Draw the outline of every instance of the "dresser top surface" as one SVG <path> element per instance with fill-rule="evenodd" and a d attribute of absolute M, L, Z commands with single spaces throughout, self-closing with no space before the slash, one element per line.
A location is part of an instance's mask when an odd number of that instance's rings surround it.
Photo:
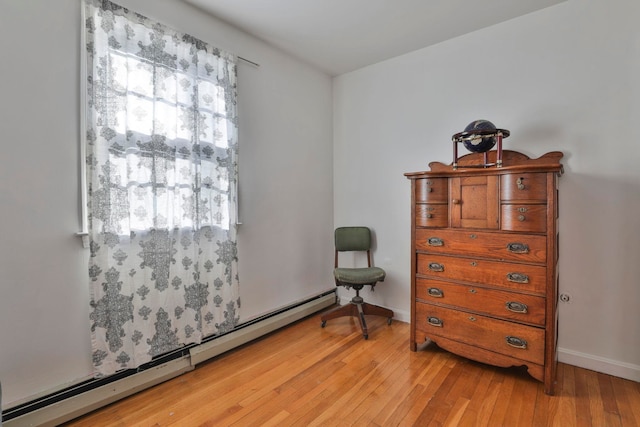
<path fill-rule="evenodd" d="M 483 175 L 506 174 L 516 172 L 536 171 L 537 172 L 554 172 L 558 174 L 563 174 L 563 167 L 560 161 L 564 153 L 557 151 L 549 152 L 538 158 L 531 158 L 524 154 L 513 150 L 503 150 L 502 155 L 502 166 L 483 167 L 484 161 L 484 153 L 474 153 L 468 154 L 459 158 L 457 164 L 457 168 L 454 168 L 452 164 L 446 164 L 439 162 L 433 162 L 429 163 L 430 171 L 425 171 L 405 173 L 405 176 L 409 179 L 413 179 L 425 177 L 444 176 L 455 176 L 461 174 L 472 174 Z M 497 151 L 489 151 L 488 156 L 489 162 L 495 163 L 497 155 Z"/>

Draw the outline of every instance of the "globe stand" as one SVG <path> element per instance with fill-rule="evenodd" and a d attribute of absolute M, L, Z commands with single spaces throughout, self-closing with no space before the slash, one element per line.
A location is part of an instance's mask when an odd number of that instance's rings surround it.
<path fill-rule="evenodd" d="M 465 165 L 464 168 L 485 168 L 494 166 L 498 168 L 502 167 L 502 140 L 510 135 L 509 131 L 505 129 L 497 129 L 493 130 L 477 130 L 460 132 L 453 135 L 452 139 L 453 145 L 453 161 L 452 166 L 455 171 L 458 167 L 458 144 L 462 142 L 469 141 L 479 138 L 488 138 L 492 137 L 495 138 L 497 148 L 496 159 L 495 163 L 489 163 L 489 158 L 488 154 L 490 149 L 483 152 L 484 158 L 484 163 L 479 165 Z"/>

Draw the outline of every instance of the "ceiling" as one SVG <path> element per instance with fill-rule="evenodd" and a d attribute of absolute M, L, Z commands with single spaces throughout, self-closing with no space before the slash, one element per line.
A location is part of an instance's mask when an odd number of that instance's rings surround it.
<path fill-rule="evenodd" d="M 419 49 L 483 28 L 562 2 L 567 0 L 180 0 L 195 6 L 292 55 L 307 62 L 332 75 L 337 75 Z"/>

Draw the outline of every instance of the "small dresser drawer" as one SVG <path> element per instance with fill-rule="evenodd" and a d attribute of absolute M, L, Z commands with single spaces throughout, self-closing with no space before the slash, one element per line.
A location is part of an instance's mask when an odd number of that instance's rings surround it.
<path fill-rule="evenodd" d="M 447 202 L 448 198 L 448 180 L 445 178 L 429 178 L 427 179 L 419 179 L 415 180 L 415 196 L 416 202 Z"/>
<path fill-rule="evenodd" d="M 440 336 L 495 352 L 542 365 L 544 360 L 545 329 L 527 326 L 451 309 L 417 302 L 416 307 L 416 328 L 427 336 Z"/>
<path fill-rule="evenodd" d="M 546 185 L 547 174 L 542 173 L 524 173 L 520 174 L 510 174 L 502 175 L 500 181 L 500 192 L 502 201 L 534 201 L 543 202 L 547 200 Z"/>
<path fill-rule="evenodd" d="M 451 306 L 481 313 L 493 317 L 497 317 L 508 320 L 513 320 L 536 325 L 545 326 L 545 298 L 536 296 L 506 291 L 469 286 L 428 279 L 416 278 L 416 299 L 434 304 Z"/>
<path fill-rule="evenodd" d="M 416 227 L 448 227 L 448 204 L 416 204 L 415 211 L 416 220 L 415 221 Z"/>
<path fill-rule="evenodd" d="M 533 232 L 545 233 L 546 231 L 547 205 L 509 204 L 501 205 L 501 230 L 506 231 Z"/>
<path fill-rule="evenodd" d="M 449 254 L 482 257 L 503 260 L 540 263 L 546 263 L 546 237 L 541 235 L 512 234 L 454 230 L 450 229 L 434 230 L 417 229 L 415 240 L 416 250 L 437 253 Z"/>
<path fill-rule="evenodd" d="M 461 258 L 441 255 L 423 254 L 417 253 L 416 274 L 435 279 L 446 279 L 476 283 L 487 286 L 513 290 L 544 295 L 546 288 L 546 267 L 540 266 L 467 258 Z"/>

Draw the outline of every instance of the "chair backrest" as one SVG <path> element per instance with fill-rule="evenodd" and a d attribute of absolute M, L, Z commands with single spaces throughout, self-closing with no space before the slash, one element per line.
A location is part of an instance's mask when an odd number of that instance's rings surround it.
<path fill-rule="evenodd" d="M 355 251 L 367 251 L 367 256 L 368 266 L 371 267 L 371 259 L 370 255 L 371 241 L 371 233 L 369 227 L 359 226 L 353 227 L 342 227 L 336 228 L 334 235 L 335 239 L 335 267 L 338 267 L 338 252 Z"/>

